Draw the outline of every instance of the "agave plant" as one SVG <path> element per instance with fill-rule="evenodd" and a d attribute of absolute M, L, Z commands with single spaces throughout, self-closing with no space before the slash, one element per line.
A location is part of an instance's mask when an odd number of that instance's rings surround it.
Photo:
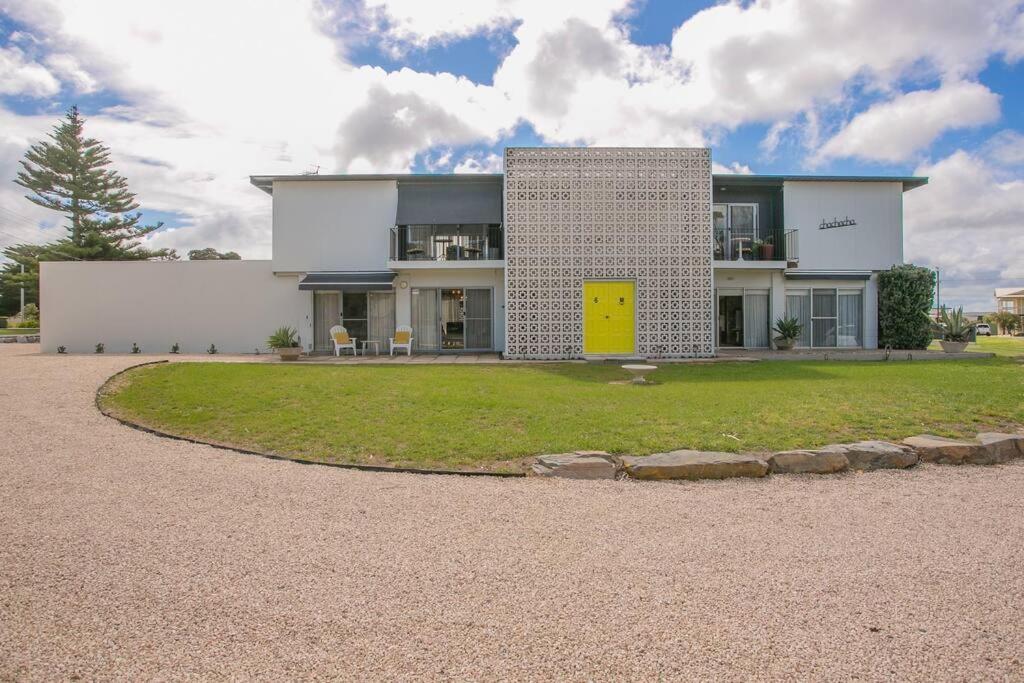
<path fill-rule="evenodd" d="M 951 311 L 943 307 L 940 312 L 938 326 L 941 332 L 944 341 L 955 342 L 965 342 L 969 341 L 971 333 L 974 329 L 977 323 L 967 321 L 964 316 L 962 307 Z"/>
<path fill-rule="evenodd" d="M 785 340 L 795 340 L 799 338 L 803 330 L 803 326 L 796 317 L 784 317 L 777 320 L 773 330 L 778 333 L 779 337 Z"/>
<path fill-rule="evenodd" d="M 290 348 L 299 347 L 299 342 L 297 334 L 297 330 L 285 326 L 277 329 L 268 339 L 266 343 L 270 348 L 275 349 Z"/>

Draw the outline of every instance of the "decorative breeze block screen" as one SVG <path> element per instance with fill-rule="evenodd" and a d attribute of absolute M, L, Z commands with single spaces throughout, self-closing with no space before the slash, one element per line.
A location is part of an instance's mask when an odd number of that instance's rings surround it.
<path fill-rule="evenodd" d="M 523 359 L 569 359 L 583 356 L 583 281 L 590 279 L 623 279 L 636 281 L 636 354 L 647 358 L 713 356 L 711 185 L 711 150 L 704 148 L 507 148 L 505 152 L 505 193 L 507 357 Z"/>

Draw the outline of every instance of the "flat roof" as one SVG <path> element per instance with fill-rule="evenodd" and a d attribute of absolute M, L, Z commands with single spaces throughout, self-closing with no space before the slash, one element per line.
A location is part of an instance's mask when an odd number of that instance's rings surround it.
<path fill-rule="evenodd" d="M 790 174 L 778 175 L 744 174 L 713 174 L 713 183 L 720 183 L 749 186 L 758 185 L 780 185 L 787 181 L 796 182 L 900 182 L 903 186 L 903 192 L 928 184 L 929 178 L 920 176 L 907 176 L 813 175 Z"/>
<path fill-rule="evenodd" d="M 505 174 L 500 173 L 465 173 L 431 174 L 404 173 L 403 174 L 314 174 L 274 175 L 250 175 L 250 183 L 271 195 L 274 181 L 403 181 L 433 183 L 460 182 L 501 182 Z"/>
<path fill-rule="evenodd" d="M 406 173 L 402 174 L 330 174 L 254 175 L 250 176 L 251 184 L 272 195 L 273 182 L 278 181 L 408 181 L 432 183 L 459 182 L 500 182 L 505 175 L 501 173 L 421 174 Z M 740 186 L 780 186 L 785 182 L 902 182 L 903 192 L 928 184 L 928 178 L 917 176 L 866 176 L 810 175 L 713 174 L 713 183 Z"/>

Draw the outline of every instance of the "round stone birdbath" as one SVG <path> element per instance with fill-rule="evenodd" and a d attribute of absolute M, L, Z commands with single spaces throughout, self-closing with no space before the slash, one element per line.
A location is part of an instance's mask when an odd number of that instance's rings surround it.
<path fill-rule="evenodd" d="M 632 375 L 632 384 L 639 384 L 637 385 L 649 384 L 649 382 L 646 378 L 646 375 L 658 369 L 656 366 L 645 364 L 625 364 L 627 365 L 620 366 Z"/>

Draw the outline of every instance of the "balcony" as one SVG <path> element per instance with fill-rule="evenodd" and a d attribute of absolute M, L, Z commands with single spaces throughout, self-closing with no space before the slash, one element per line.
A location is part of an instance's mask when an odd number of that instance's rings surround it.
<path fill-rule="evenodd" d="M 798 262 L 798 249 L 797 230 L 770 229 L 750 230 L 734 230 L 727 228 L 717 228 L 714 232 L 714 249 L 713 260 L 718 261 L 747 262 L 769 262 L 794 264 Z"/>
<path fill-rule="evenodd" d="M 419 225 L 397 226 L 392 229 L 389 253 L 390 261 L 403 262 L 462 264 L 466 262 L 490 262 L 503 260 L 503 231 L 500 225 L 471 224 L 467 225 Z"/>

